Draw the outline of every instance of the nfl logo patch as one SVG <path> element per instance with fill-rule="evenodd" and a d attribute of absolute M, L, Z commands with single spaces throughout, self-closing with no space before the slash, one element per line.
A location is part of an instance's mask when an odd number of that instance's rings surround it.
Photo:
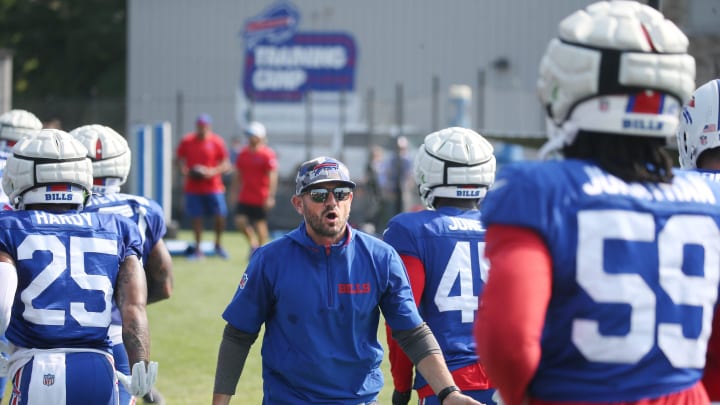
<path fill-rule="evenodd" d="M 606 98 L 602 98 L 599 100 L 599 104 L 598 107 L 600 111 L 605 112 L 608 110 L 609 106 L 609 102 Z"/>
<path fill-rule="evenodd" d="M 248 276 L 247 273 L 243 274 L 243 275 L 239 284 L 239 288 L 242 289 L 244 289 L 246 285 L 248 280 Z"/>
<path fill-rule="evenodd" d="M 43 376 L 43 385 L 47 386 L 51 386 L 54 385 L 55 379 L 55 375 L 53 374 L 46 374 L 44 375 Z"/>
<path fill-rule="evenodd" d="M 706 145 L 707 144 L 707 140 L 708 140 L 706 135 L 701 135 L 700 138 L 700 142 L 702 145 Z"/>

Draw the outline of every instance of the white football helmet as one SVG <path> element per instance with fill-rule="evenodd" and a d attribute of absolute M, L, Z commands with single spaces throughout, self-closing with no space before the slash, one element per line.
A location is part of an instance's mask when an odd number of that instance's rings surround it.
<path fill-rule="evenodd" d="M 7 193 L 14 208 L 23 210 L 27 204 L 76 204 L 79 208 L 83 207 L 89 197 L 92 184 L 92 165 L 87 156 L 87 151 L 83 145 L 64 131 L 53 129 L 42 129 L 34 137 L 24 137 L 13 146 L 13 154 L 8 158 L 2 182 L 3 189 Z"/>
<path fill-rule="evenodd" d="M 618 1 L 599 1 L 565 18 L 559 25 L 558 37 L 551 40 L 541 61 L 537 85 L 540 99 L 547 111 L 550 142 L 544 147 L 543 154 L 571 143 L 579 130 L 664 138 L 675 135 L 681 105 L 688 100 L 695 86 L 695 60 L 687 53 L 688 39 L 677 26 L 652 7 L 635 1 Z"/>
<path fill-rule="evenodd" d="M 0 115 L 0 139 L 15 142 L 19 141 L 23 136 L 36 134 L 43 126 L 41 121 L 32 113 L 28 111 L 19 109 L 14 109 Z"/>
<path fill-rule="evenodd" d="M 491 143 L 478 133 L 470 129 L 459 127 L 451 127 L 430 134 L 426 136 L 416 155 L 414 165 L 415 179 L 418 186 L 418 192 L 425 206 L 430 209 L 434 209 L 434 201 L 436 197 L 443 197 L 461 199 L 473 199 L 480 200 L 485 197 L 488 189 L 494 181 L 496 168 L 496 162 Z"/>
<path fill-rule="evenodd" d="M 120 188 L 126 181 L 130 171 L 131 163 L 131 151 L 125 138 L 111 128 L 103 125 L 94 124 L 82 126 L 71 131 L 70 135 L 82 143 L 88 151 L 88 157 L 92 160 L 94 181 L 93 192 L 102 193 L 109 193 L 118 192 Z"/>
<path fill-rule="evenodd" d="M 701 153 L 709 149 L 720 147 L 720 80 L 714 79 L 701 86 L 696 90 L 688 103 L 684 106 L 679 126 L 677 132 L 677 143 L 679 155 L 679 161 L 682 168 L 697 169 L 697 160 Z"/>

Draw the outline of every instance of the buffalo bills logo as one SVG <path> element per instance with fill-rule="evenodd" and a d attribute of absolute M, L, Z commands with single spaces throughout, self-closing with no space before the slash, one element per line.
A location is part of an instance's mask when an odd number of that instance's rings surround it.
<path fill-rule="evenodd" d="M 339 165 L 335 162 L 324 162 L 326 163 L 321 163 L 313 167 L 311 171 L 311 175 L 313 176 L 317 176 L 325 172 L 332 170 L 336 171 L 339 169 Z"/>
<path fill-rule="evenodd" d="M 288 3 L 280 3 L 267 9 L 257 16 L 250 19 L 246 22 L 243 34 L 247 49 L 253 49 L 258 43 L 265 42 L 275 44 L 282 43 L 293 37 L 299 25 L 300 17 L 298 10 Z"/>

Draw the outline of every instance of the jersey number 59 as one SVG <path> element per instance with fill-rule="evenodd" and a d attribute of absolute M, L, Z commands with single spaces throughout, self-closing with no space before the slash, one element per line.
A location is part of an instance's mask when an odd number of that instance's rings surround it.
<path fill-rule="evenodd" d="M 673 366 L 679 368 L 702 368 L 705 361 L 705 351 L 710 334 L 714 306 L 717 299 L 720 276 L 720 229 L 711 217 L 696 215 L 675 215 L 670 217 L 656 236 L 656 224 L 652 214 L 622 210 L 605 210 L 601 211 L 586 211 L 578 213 L 577 282 L 596 303 L 622 303 L 631 306 L 630 325 L 628 333 L 622 336 L 604 335 L 599 331 L 599 321 L 588 319 L 575 319 L 572 326 L 572 342 L 589 361 L 620 363 L 635 363 L 651 351 L 655 343 Z M 609 273 L 604 270 L 605 245 L 608 240 L 651 243 L 657 245 L 659 285 L 676 306 L 702 307 L 702 323 L 699 336 L 691 338 L 684 337 L 682 323 L 657 322 L 657 295 L 639 273 Z M 702 276 L 688 275 L 682 271 L 684 248 L 690 245 L 702 248 L 704 255 L 704 272 Z"/>

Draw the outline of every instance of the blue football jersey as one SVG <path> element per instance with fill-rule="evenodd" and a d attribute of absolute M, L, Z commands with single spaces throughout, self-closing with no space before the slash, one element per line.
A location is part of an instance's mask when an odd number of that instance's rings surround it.
<path fill-rule="evenodd" d="M 530 397 L 555 401 L 627 401 L 657 397 L 695 385 L 701 377 L 720 279 L 720 184 L 708 181 L 696 173 L 677 171 L 672 184 L 627 183 L 609 174 L 591 162 L 569 159 L 564 161 L 530 162 L 505 166 L 483 204 L 483 223 L 489 227 L 498 224 L 524 227 L 535 231 L 544 240 L 552 259 L 552 291 L 541 340 L 541 361 L 529 388 Z"/>
<path fill-rule="evenodd" d="M 131 255 L 139 256 L 141 248 L 140 236 L 137 226 L 129 220 L 118 216 L 86 212 L 54 213 L 43 211 L 10 211 L 0 213 L 0 250 L 8 253 L 16 262 L 18 277 L 18 286 L 6 335 L 9 341 L 18 346 L 28 348 L 91 348 L 109 350 L 108 331 L 111 318 L 111 304 L 120 263 Z"/>
<path fill-rule="evenodd" d="M 434 211 L 429 210 L 400 214 L 391 219 L 383 236 L 383 240 L 391 245 L 402 255 L 407 255 L 417 258 L 423 263 L 425 271 L 425 287 L 418 306 L 421 315 L 433 332 L 443 352 L 448 367 L 452 371 L 478 362 L 473 334 L 473 324 L 479 296 L 487 278 L 488 264 L 483 258 L 485 230 L 480 221 L 481 211 L 442 207 Z M 416 373 L 415 389 L 428 384 L 421 374 Z"/>
<path fill-rule="evenodd" d="M 87 212 L 98 212 L 116 214 L 129 218 L 137 225 L 140 232 L 142 244 L 142 253 L 141 257 L 143 264 L 147 262 L 150 253 L 152 249 L 162 238 L 165 234 L 167 230 L 163 212 L 161 207 L 154 201 L 141 196 L 119 193 L 112 193 L 110 194 L 93 194 L 90 198 L 84 210 Z M 113 307 L 112 321 L 114 325 L 121 325 L 122 322 L 118 307 Z"/>
<path fill-rule="evenodd" d="M 110 194 L 93 194 L 90 198 L 84 210 L 91 212 L 95 211 L 100 212 L 118 214 L 129 218 L 138 225 L 141 235 L 143 243 L 143 251 L 142 256 L 143 262 L 146 262 L 149 254 L 152 249 L 164 236 L 167 231 L 166 224 L 163 211 L 159 204 L 153 200 L 140 196 L 121 193 L 114 193 Z"/>

